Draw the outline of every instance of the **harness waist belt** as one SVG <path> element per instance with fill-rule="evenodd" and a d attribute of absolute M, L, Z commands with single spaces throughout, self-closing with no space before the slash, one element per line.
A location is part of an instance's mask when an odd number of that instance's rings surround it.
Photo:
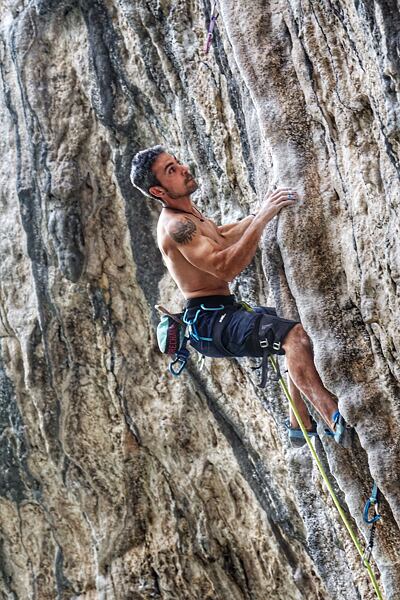
<path fill-rule="evenodd" d="M 199 297 L 188 299 L 186 305 L 187 309 L 200 307 L 203 303 L 206 307 L 214 308 L 218 307 L 222 305 L 225 306 L 232 305 L 235 303 L 235 299 L 234 295 L 211 295 L 209 296 Z"/>

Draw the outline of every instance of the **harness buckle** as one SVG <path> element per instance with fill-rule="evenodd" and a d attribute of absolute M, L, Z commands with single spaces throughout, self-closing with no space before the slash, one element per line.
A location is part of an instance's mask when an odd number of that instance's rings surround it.
<path fill-rule="evenodd" d="M 260 340 L 260 342 L 259 342 L 261 347 L 265 349 L 266 348 L 270 345 L 269 344 L 268 340 L 264 339 L 266 340 Z"/>
<path fill-rule="evenodd" d="M 273 349 L 277 351 L 279 351 L 281 348 L 281 343 L 279 342 L 274 342 L 273 345 Z"/>

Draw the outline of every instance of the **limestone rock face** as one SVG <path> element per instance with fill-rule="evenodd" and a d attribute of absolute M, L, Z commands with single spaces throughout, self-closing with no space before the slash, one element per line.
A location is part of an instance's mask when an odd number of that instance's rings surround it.
<path fill-rule="evenodd" d="M 202 600 L 340 600 L 373 599 L 374 591 L 307 449 L 290 449 L 285 429 L 286 402 L 273 382 L 264 393 L 257 388 L 249 360 L 209 360 L 200 372 L 195 357 L 181 378 L 172 380 L 156 344 L 154 303 L 160 302 L 174 310 L 183 303 L 162 263 L 154 238 L 159 209 L 133 188 L 128 177 L 133 154 L 159 142 L 188 162 L 201 185 L 193 200 L 215 221 L 232 222 L 257 209 L 271 186 L 294 186 L 302 200 L 268 224 L 256 260 L 233 282 L 232 291 L 253 304 L 273 304 L 284 317 L 299 317 L 313 342 L 318 369 L 326 386 L 338 397 L 342 412 L 357 433 L 351 451 L 339 447 L 321 432 L 315 447 L 364 547 L 371 531 L 362 521 L 362 510 L 375 479 L 382 493 L 383 522 L 377 527 L 372 563 L 385 599 L 400 598 L 399 318 L 400 255 L 399 246 L 399 7 L 394 1 L 218 0 L 219 15 L 209 55 L 202 54 L 211 8 L 208 0 L 9 0 L 0 4 L 1 161 L 0 166 L 0 592 L 3 599 Z"/>

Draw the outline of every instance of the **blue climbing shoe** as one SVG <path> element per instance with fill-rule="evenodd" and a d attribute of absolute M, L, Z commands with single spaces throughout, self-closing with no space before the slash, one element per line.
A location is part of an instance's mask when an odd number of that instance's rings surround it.
<path fill-rule="evenodd" d="M 338 409 L 332 416 L 332 420 L 334 424 L 334 431 L 328 430 L 330 429 L 325 429 L 325 432 L 328 436 L 333 437 L 336 442 L 343 447 L 348 448 L 352 445 L 353 429 L 346 422 L 344 418 L 340 413 Z"/>
<path fill-rule="evenodd" d="M 293 447 L 302 447 L 306 444 L 306 440 L 300 427 L 295 428 L 290 425 L 290 421 L 288 418 L 285 422 L 285 427 L 287 428 L 290 445 Z M 315 421 L 311 418 L 312 425 L 312 429 L 307 432 L 308 437 L 314 437 L 318 436 L 317 429 L 317 425 Z"/>

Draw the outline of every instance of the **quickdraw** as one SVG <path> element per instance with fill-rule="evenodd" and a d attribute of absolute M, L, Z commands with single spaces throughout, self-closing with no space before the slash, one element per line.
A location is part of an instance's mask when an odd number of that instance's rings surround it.
<path fill-rule="evenodd" d="M 367 501 L 364 508 L 363 515 L 364 521 L 371 526 L 370 536 L 362 558 L 362 562 L 364 566 L 366 562 L 368 563 L 372 555 L 372 551 L 373 549 L 377 523 L 382 517 L 379 511 L 379 497 L 380 493 L 376 483 L 374 483 L 370 498 Z M 375 513 L 371 519 L 369 515 L 371 508 L 373 508 Z"/>
<path fill-rule="evenodd" d="M 363 516 L 365 523 L 369 524 L 373 524 L 377 522 L 381 518 L 381 514 L 379 512 L 379 490 L 376 483 L 374 483 L 370 498 L 367 501 L 364 508 Z M 372 506 L 375 511 L 375 515 L 371 518 L 369 518 L 369 512 Z"/>
<path fill-rule="evenodd" d="M 213 37 L 213 32 L 219 13 L 217 9 L 217 3 L 215 0 L 212 7 L 210 23 L 209 24 L 207 37 L 205 41 L 203 51 L 205 55 L 207 55 L 210 49 Z"/>

